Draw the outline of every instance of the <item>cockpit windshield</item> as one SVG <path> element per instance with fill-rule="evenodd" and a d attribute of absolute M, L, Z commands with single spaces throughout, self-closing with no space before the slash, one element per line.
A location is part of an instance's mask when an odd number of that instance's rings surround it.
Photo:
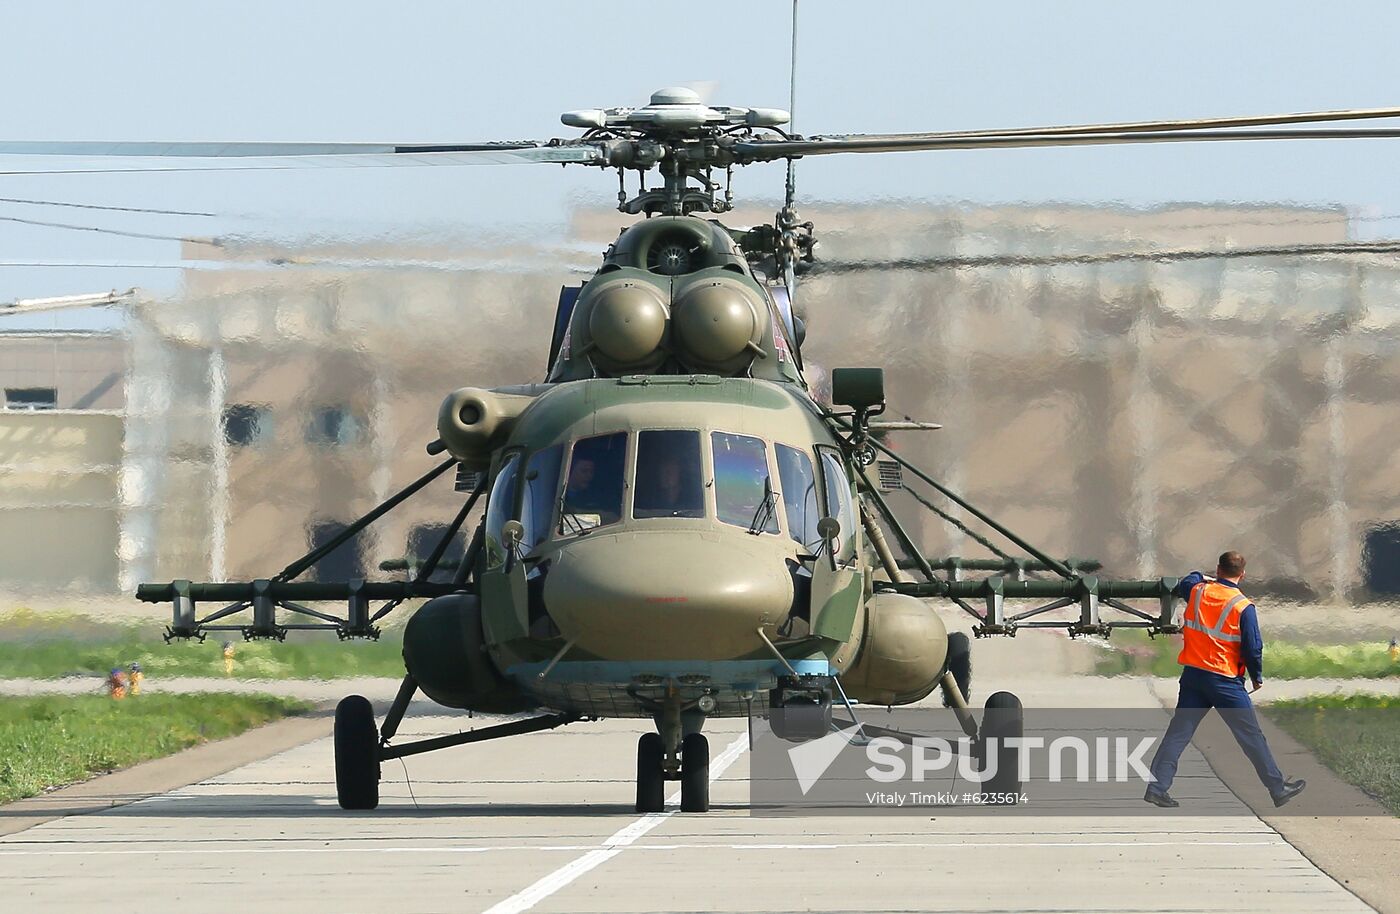
<path fill-rule="evenodd" d="M 639 432 L 636 467 L 636 488 L 632 516 L 637 519 L 664 517 L 700 518 L 704 516 L 704 505 L 699 432 L 686 430 L 651 430 Z"/>
<path fill-rule="evenodd" d="M 856 520 L 851 500 L 850 480 L 838 452 L 826 447 L 819 447 L 818 452 L 823 470 L 826 509 L 829 516 L 834 517 L 841 525 L 835 546 L 835 551 L 839 560 L 844 561 L 851 554 Z"/>
<path fill-rule="evenodd" d="M 511 518 L 514 502 L 521 454 L 517 452 L 506 456 L 493 483 L 488 500 L 486 515 L 485 542 L 486 562 L 488 568 L 496 568 L 504 563 L 506 556 L 506 547 L 503 541 L 502 528 L 505 522 Z"/>
<path fill-rule="evenodd" d="M 562 499 L 558 532 L 563 535 L 573 535 L 619 521 L 622 511 L 626 442 L 625 432 L 580 439 L 574 444 L 569 464 L 567 484 Z"/>
<path fill-rule="evenodd" d="M 555 445 L 537 452 L 529 458 L 526 468 L 520 519 L 525 529 L 522 541 L 526 551 L 532 550 L 548 538 L 550 524 L 556 504 L 563 451 L 563 445 Z"/>
<path fill-rule="evenodd" d="M 818 505 L 817 487 L 811 459 L 806 452 L 778 443 L 776 450 L 781 486 L 789 533 L 791 537 L 809 551 L 813 551 L 822 544 L 817 528 L 821 515 Z"/>
<path fill-rule="evenodd" d="M 772 483 L 763 439 L 748 436 L 717 431 L 712 433 L 717 515 L 721 522 L 747 528 L 752 533 L 778 533 L 777 511 L 774 502 L 776 488 Z"/>

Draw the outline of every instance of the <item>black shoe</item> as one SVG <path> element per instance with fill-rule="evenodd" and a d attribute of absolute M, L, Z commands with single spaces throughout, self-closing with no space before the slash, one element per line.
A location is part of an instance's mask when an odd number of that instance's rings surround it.
<path fill-rule="evenodd" d="M 1147 802 L 1162 808 L 1177 808 L 1181 804 L 1164 792 L 1149 787 L 1145 793 L 1143 799 Z"/>
<path fill-rule="evenodd" d="M 1283 790 L 1273 796 L 1273 800 L 1275 807 L 1282 807 L 1292 799 L 1303 791 L 1306 786 L 1306 782 L 1303 778 L 1293 781 L 1286 781 Z"/>

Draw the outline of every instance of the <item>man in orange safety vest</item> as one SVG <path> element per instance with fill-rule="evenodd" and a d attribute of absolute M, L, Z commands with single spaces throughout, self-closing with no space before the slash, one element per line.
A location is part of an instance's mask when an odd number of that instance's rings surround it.
<path fill-rule="evenodd" d="M 1186 576 L 1178 585 L 1177 594 L 1187 601 L 1182 624 L 1183 646 L 1177 661 L 1183 665 L 1177 708 L 1150 767 L 1154 779 L 1143 798 L 1154 805 L 1171 808 L 1181 805 L 1167 793 L 1177 770 L 1178 760 L 1205 715 L 1214 707 L 1219 711 L 1273 799 L 1275 806 L 1282 806 L 1304 789 L 1305 780 L 1287 781 L 1279 771 L 1260 728 L 1243 678 L 1248 674 L 1255 692 L 1263 686 L 1262 659 L 1263 647 L 1254 604 L 1241 592 L 1239 584 L 1244 575 L 1245 559 L 1239 552 L 1229 551 L 1220 555 L 1214 579 L 1196 571 Z"/>

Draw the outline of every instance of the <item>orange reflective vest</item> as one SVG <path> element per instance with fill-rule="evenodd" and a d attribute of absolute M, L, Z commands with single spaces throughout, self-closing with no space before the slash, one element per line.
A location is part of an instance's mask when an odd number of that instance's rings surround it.
<path fill-rule="evenodd" d="M 1234 586 L 1208 580 L 1197 584 L 1191 591 L 1183 619 L 1183 647 L 1177 659 L 1179 663 L 1233 678 L 1244 676 L 1245 668 L 1241 648 L 1240 616 L 1251 601 Z"/>

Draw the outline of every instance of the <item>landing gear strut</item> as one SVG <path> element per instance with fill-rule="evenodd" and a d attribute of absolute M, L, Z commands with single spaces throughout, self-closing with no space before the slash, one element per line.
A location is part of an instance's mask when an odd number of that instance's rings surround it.
<path fill-rule="evenodd" d="M 368 699 L 358 695 L 348 696 L 338 704 L 335 715 L 334 741 L 337 796 L 341 808 L 349 810 L 375 809 L 379 801 L 379 781 L 383 761 L 465 744 L 479 742 L 551 729 L 577 721 L 579 717 L 567 714 L 547 714 L 396 745 L 389 745 L 417 688 L 415 680 L 409 675 L 405 680 L 386 718 L 382 733 L 376 726 L 372 707 Z"/>

